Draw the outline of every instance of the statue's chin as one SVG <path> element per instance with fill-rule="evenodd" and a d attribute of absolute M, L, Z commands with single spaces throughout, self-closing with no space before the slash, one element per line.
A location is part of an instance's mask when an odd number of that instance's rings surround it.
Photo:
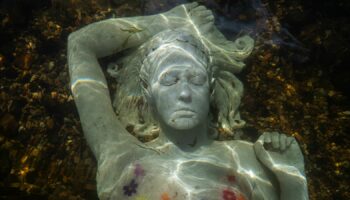
<path fill-rule="evenodd" d="M 197 118 L 189 117 L 176 117 L 178 118 L 173 118 L 168 121 L 168 125 L 175 129 L 182 130 L 186 130 L 191 129 L 195 127 L 199 124 L 199 120 Z"/>

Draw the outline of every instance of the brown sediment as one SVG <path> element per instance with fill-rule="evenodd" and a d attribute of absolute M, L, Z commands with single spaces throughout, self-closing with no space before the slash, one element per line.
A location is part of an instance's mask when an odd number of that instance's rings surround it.
<path fill-rule="evenodd" d="M 18 1 L 18 5 L 5 6 L 1 8 L 0 89 L 0 198 L 69 199 L 96 199 L 96 162 L 84 139 L 75 105 L 69 90 L 69 83 L 66 59 L 66 41 L 69 33 L 89 23 L 113 16 L 138 15 L 143 8 L 141 4 L 129 3 L 114 4 L 107 1 L 52 1 L 44 5 L 39 5 L 39 1 L 32 1 L 30 7 L 25 6 L 25 1 Z M 245 94 L 242 101 L 241 112 L 242 117 L 247 123 L 247 130 L 259 130 L 259 132 L 277 130 L 296 137 L 301 145 L 304 154 L 310 194 L 310 199 L 350 199 L 349 184 L 350 164 L 349 133 L 350 110 L 349 95 L 346 91 L 349 73 L 342 69 L 348 66 L 350 25 L 349 20 L 339 15 L 326 15 L 320 20 L 305 20 L 318 11 L 320 16 L 327 5 L 320 3 L 316 8 L 303 2 L 265 1 L 265 5 L 273 14 L 259 23 L 267 27 L 257 39 L 256 48 L 248 62 L 247 68 L 240 77 L 245 84 Z M 295 26 L 293 33 L 309 51 L 303 53 L 288 49 L 273 40 L 273 34 L 281 33 L 284 23 Z M 330 4 L 329 9 L 333 12 L 350 7 L 346 1 L 338 1 Z M 249 20 L 250 15 L 242 14 L 236 17 L 242 21 Z M 156 4 L 150 4 L 151 9 L 157 9 Z M 221 134 L 225 135 L 225 131 L 220 130 Z M 223 4 L 227 1 L 216 1 Z M 17 18 L 22 15 L 28 18 Z M 270 44 L 265 43 L 270 38 Z M 217 8 L 219 13 L 224 12 Z"/>

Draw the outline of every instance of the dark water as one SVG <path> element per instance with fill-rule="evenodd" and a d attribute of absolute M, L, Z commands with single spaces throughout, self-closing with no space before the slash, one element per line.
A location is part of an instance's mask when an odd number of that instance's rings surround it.
<path fill-rule="evenodd" d="M 256 138 L 261 131 L 270 130 L 278 130 L 294 136 L 298 139 L 304 152 L 309 185 L 310 199 L 350 199 L 349 178 L 350 167 L 349 156 L 350 82 L 349 64 L 350 26 L 348 14 L 350 4 L 347 0 L 327 1 L 309 1 L 209 0 L 200 2 L 214 11 L 216 25 L 228 38 L 233 39 L 238 35 L 249 34 L 256 40 L 256 48 L 248 61 L 246 69 L 238 76 L 245 84 L 245 92 L 241 109 L 242 117 L 248 124 L 246 130 L 251 133 L 251 138 Z M 96 199 L 95 177 L 96 163 L 84 140 L 78 116 L 68 88 L 69 82 L 66 61 L 66 40 L 69 33 L 87 24 L 106 18 L 153 14 L 165 11 L 177 5 L 188 1 L 169 0 L 165 1 L 151 0 L 114 1 L 110 0 L 93 1 L 69 0 L 64 1 L 54 0 L 49 1 L 1 0 L 0 5 L 0 161 L 0 199 Z"/>

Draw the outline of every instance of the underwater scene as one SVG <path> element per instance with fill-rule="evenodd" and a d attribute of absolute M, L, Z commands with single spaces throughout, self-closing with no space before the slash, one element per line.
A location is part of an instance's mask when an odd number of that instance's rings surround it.
<path fill-rule="evenodd" d="M 328 1 L 276 0 L 87 0 L 0 0 L 0 199 L 40 199 L 93 200 L 101 199 L 164 200 L 219 200 L 278 199 L 285 200 L 312 199 L 350 199 L 350 79 L 349 60 L 350 34 L 349 1 L 343 0 Z"/>

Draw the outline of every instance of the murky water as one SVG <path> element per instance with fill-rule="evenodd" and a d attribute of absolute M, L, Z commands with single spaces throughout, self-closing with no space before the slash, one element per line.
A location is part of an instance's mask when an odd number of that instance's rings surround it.
<path fill-rule="evenodd" d="M 310 193 L 310 199 L 349 199 L 349 191 L 347 182 L 349 178 L 349 121 L 350 117 L 349 92 L 348 53 L 350 25 L 347 15 L 349 3 L 341 0 L 333 2 L 319 1 L 301 2 L 247 0 L 243 1 L 207 0 L 201 2 L 214 12 L 216 25 L 230 40 L 247 33 L 256 40 L 256 46 L 246 68 L 238 77 L 244 82 L 245 91 L 241 108 L 242 117 L 246 122 L 247 140 L 255 140 L 261 131 L 277 130 L 296 137 L 301 145 L 306 159 L 306 167 Z M 66 42 L 68 34 L 82 26 L 100 20 L 112 17 L 155 14 L 169 9 L 177 5 L 189 1 L 146 1 L 142 0 L 128 1 L 45 1 L 2 0 L 0 10 L 0 75 L 0 199 L 96 199 L 96 162 L 85 142 L 76 109 L 68 86 L 69 82 L 66 61 Z M 111 78 L 112 87 L 111 92 L 115 89 Z"/>

